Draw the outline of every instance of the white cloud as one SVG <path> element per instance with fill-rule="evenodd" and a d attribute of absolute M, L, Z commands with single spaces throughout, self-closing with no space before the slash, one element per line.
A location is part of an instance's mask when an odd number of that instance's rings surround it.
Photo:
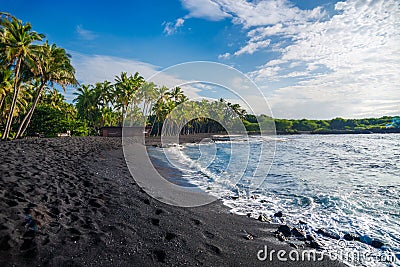
<path fill-rule="evenodd" d="M 264 67 L 260 67 L 258 70 L 248 73 L 248 74 L 251 78 L 257 81 L 257 80 L 270 81 L 275 81 L 277 80 L 277 76 L 279 72 L 282 68 L 279 66 L 262 66 Z"/>
<path fill-rule="evenodd" d="M 263 48 L 268 47 L 271 41 L 269 40 L 262 40 L 264 41 L 253 42 L 255 41 L 250 41 L 243 47 L 234 53 L 235 56 L 238 56 L 244 54 L 252 54 L 257 51 Z"/>
<path fill-rule="evenodd" d="M 176 23 L 169 22 L 165 22 L 163 23 L 164 27 L 164 31 L 163 32 L 168 35 L 171 35 L 176 33 L 178 29 L 184 25 L 185 20 L 183 18 L 179 18 L 174 22 Z"/>
<path fill-rule="evenodd" d="M 231 54 L 227 52 L 228 53 L 226 53 L 219 55 L 218 54 L 218 59 L 229 59 L 231 56 Z"/>
<path fill-rule="evenodd" d="M 82 25 L 77 25 L 76 28 L 76 32 L 81 39 L 86 40 L 93 40 L 97 38 L 98 36 L 95 32 L 85 29 L 84 29 Z"/>
<path fill-rule="evenodd" d="M 290 1 L 284 0 L 274 0 L 256 1 L 252 2 L 244 0 L 215 0 L 221 7 L 221 9 L 228 13 L 233 15 L 233 19 L 234 23 L 240 24 L 247 28 L 255 26 L 272 25 L 284 22 L 301 22 L 318 19 L 324 16 L 323 10 L 319 7 L 312 10 L 303 10 L 293 5 Z"/>
<path fill-rule="evenodd" d="M 181 0 L 183 7 L 189 11 L 189 14 L 184 17 L 187 18 L 202 18 L 213 21 L 218 21 L 228 17 L 230 17 L 231 16 L 222 10 L 220 5 L 214 1 L 212 0 Z"/>

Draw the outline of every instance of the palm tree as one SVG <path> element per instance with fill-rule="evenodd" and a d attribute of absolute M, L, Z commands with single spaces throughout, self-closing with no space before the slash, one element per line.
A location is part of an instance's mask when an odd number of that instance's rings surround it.
<path fill-rule="evenodd" d="M 100 127 L 104 126 L 108 121 L 108 124 L 112 123 L 113 118 L 114 118 L 113 114 L 112 109 L 109 104 L 112 103 L 113 99 L 113 85 L 108 81 L 101 82 L 99 82 L 95 84 L 93 91 L 93 102 L 98 102 L 96 103 L 95 103 L 100 114 L 100 118 L 96 118 L 101 121 L 99 121 L 99 127 Z"/>
<path fill-rule="evenodd" d="M 17 138 L 23 135 L 28 127 L 33 114 L 39 100 L 42 94 L 44 88 L 48 83 L 51 87 L 56 83 L 62 86 L 64 90 L 67 85 L 76 85 L 77 83 L 75 76 L 75 71 L 70 62 L 70 55 L 62 48 L 57 47 L 55 44 L 49 45 L 47 42 L 40 47 L 40 50 L 32 54 L 32 56 L 35 60 L 35 65 L 33 66 L 33 71 L 38 79 L 40 79 L 40 85 L 37 89 L 36 95 L 31 107 L 25 116 L 20 125 L 15 138 Z"/>
<path fill-rule="evenodd" d="M 5 55 L 4 60 L 11 65 L 14 65 L 14 89 L 13 96 L 6 125 L 2 139 L 8 139 L 10 133 L 14 112 L 20 89 L 19 82 L 21 65 L 26 61 L 31 60 L 31 55 L 38 47 L 32 43 L 39 41 L 45 36 L 32 31 L 30 23 L 23 24 L 21 21 L 6 13 L 0 13 L 0 48 Z"/>
<path fill-rule="evenodd" d="M 159 135 L 160 128 L 160 124 L 159 120 L 163 120 L 161 119 L 162 117 L 164 108 L 164 104 L 167 100 L 168 102 L 169 97 L 167 93 L 168 89 L 166 86 L 161 86 L 163 87 L 158 88 L 156 94 L 156 98 L 158 98 L 154 105 L 153 105 L 152 109 L 155 114 L 155 117 L 152 126 L 152 130 L 157 122 L 157 130 L 156 135 Z"/>
<path fill-rule="evenodd" d="M 188 100 L 188 99 L 184 94 L 181 88 L 179 87 L 174 87 L 171 92 L 168 93 L 171 99 L 171 100 L 175 102 L 176 106 Z"/>
<path fill-rule="evenodd" d="M 93 107 L 94 103 L 93 99 L 93 95 L 92 90 L 93 92 L 93 86 L 91 85 L 86 85 L 82 84 L 78 89 L 77 87 L 77 92 L 73 93 L 78 96 L 72 101 L 77 104 L 76 105 L 77 110 L 79 118 L 87 120 L 90 120 L 90 111 Z"/>
<path fill-rule="evenodd" d="M 126 72 L 122 72 L 120 76 L 116 76 L 115 81 L 115 86 L 114 90 L 116 107 L 121 110 L 121 117 L 120 124 L 122 125 L 126 116 L 128 105 L 132 104 L 131 110 L 134 110 L 136 105 L 139 103 L 141 99 L 139 94 L 137 94 L 137 90 L 141 87 L 144 82 L 144 79 L 137 71 L 134 76 L 130 76 L 128 77 Z"/>
<path fill-rule="evenodd" d="M 56 89 L 54 88 L 47 94 L 46 99 L 47 97 L 46 101 L 48 104 L 48 105 L 57 110 L 62 110 L 65 104 L 66 104 L 64 95 L 63 95 Z"/>

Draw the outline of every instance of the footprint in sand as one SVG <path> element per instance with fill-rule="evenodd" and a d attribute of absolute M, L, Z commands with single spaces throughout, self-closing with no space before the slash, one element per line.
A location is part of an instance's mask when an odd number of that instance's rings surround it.
<path fill-rule="evenodd" d="M 156 218 L 151 218 L 151 223 L 155 226 L 159 226 L 160 220 Z"/>
<path fill-rule="evenodd" d="M 153 253 L 155 256 L 158 262 L 166 263 L 165 262 L 166 255 L 165 251 L 161 250 L 154 250 Z"/>
<path fill-rule="evenodd" d="M 156 209 L 155 214 L 157 215 L 159 215 L 164 212 L 163 211 L 162 209 Z"/>
<path fill-rule="evenodd" d="M 177 235 L 173 233 L 168 232 L 165 236 L 165 238 L 167 241 L 171 241 L 173 239 L 177 237 Z"/>
<path fill-rule="evenodd" d="M 215 235 L 213 233 L 206 231 L 202 234 L 204 234 L 204 236 L 211 239 L 215 237 Z"/>
<path fill-rule="evenodd" d="M 192 220 L 195 225 L 201 225 L 202 223 L 200 220 L 192 218 L 191 220 Z"/>
<path fill-rule="evenodd" d="M 213 252 L 218 255 L 220 255 L 222 252 L 220 248 L 214 245 L 210 244 L 208 244 L 206 243 L 205 245 L 207 249 Z"/>

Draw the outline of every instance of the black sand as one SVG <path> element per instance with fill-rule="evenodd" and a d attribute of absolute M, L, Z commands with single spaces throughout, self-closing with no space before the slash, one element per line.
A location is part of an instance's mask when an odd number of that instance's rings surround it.
<path fill-rule="evenodd" d="M 80 138 L 36 139 L 0 143 L 0 266 L 151 266 L 155 265 L 176 266 L 319 266 L 343 266 L 339 263 L 330 261 L 282 262 L 277 260 L 261 262 L 257 258 L 257 252 L 266 245 L 270 249 L 290 251 L 292 248 L 276 239 L 273 233 L 278 226 L 231 214 L 220 202 L 197 208 L 180 208 L 166 205 L 151 198 L 138 187 L 126 167 L 119 138 L 86 137 Z M 255 238 L 248 240 L 249 234 Z"/>

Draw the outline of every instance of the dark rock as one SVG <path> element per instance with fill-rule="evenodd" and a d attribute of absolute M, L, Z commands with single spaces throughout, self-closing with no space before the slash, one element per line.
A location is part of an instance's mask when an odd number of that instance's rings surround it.
<path fill-rule="evenodd" d="M 293 243 L 289 243 L 289 245 L 295 249 L 298 249 L 298 246 L 297 245 Z"/>
<path fill-rule="evenodd" d="M 271 220 L 269 217 L 263 214 L 260 214 L 258 218 L 258 221 L 265 222 L 270 222 Z"/>
<path fill-rule="evenodd" d="M 287 238 L 282 234 L 284 233 L 278 232 L 276 235 L 276 236 L 278 239 L 279 240 L 283 242 L 287 241 Z"/>
<path fill-rule="evenodd" d="M 346 233 L 348 234 L 345 234 L 343 238 L 348 241 L 360 241 L 360 236 L 359 236 L 356 234 L 350 233 Z"/>
<path fill-rule="evenodd" d="M 321 243 L 319 243 L 319 241 L 317 239 L 314 235 L 307 235 L 307 240 L 308 240 L 311 247 L 315 249 L 322 249 L 323 247 Z"/>
<path fill-rule="evenodd" d="M 311 234 L 307 235 L 307 238 L 305 238 L 309 241 L 316 241 L 317 240 L 315 236 Z"/>
<path fill-rule="evenodd" d="M 380 249 L 381 248 L 385 245 L 384 244 L 382 241 L 374 239 L 373 241 L 372 239 L 371 245 L 372 247 Z"/>
<path fill-rule="evenodd" d="M 306 225 L 307 223 L 307 222 L 300 220 L 299 219 L 298 224 L 302 225 Z"/>
<path fill-rule="evenodd" d="M 248 240 L 253 240 L 254 238 L 252 235 L 248 234 L 247 234 L 243 237 Z"/>
<path fill-rule="evenodd" d="M 275 213 L 274 216 L 275 217 L 283 217 L 283 215 L 282 211 L 278 211 L 280 212 Z"/>
<path fill-rule="evenodd" d="M 295 227 L 291 230 L 291 234 L 301 240 L 306 240 L 306 235 L 305 231 L 302 230 Z"/>
<path fill-rule="evenodd" d="M 338 240 L 340 239 L 340 236 L 338 234 L 328 231 L 324 229 L 318 229 L 317 233 L 326 237 Z"/>
<path fill-rule="evenodd" d="M 285 237 L 287 237 L 291 236 L 291 230 L 289 226 L 285 225 L 280 225 L 278 228 L 278 232 L 282 233 Z"/>
<path fill-rule="evenodd" d="M 317 241 L 310 241 L 310 244 L 312 248 L 317 249 L 322 249 L 323 247 L 323 245 Z"/>

